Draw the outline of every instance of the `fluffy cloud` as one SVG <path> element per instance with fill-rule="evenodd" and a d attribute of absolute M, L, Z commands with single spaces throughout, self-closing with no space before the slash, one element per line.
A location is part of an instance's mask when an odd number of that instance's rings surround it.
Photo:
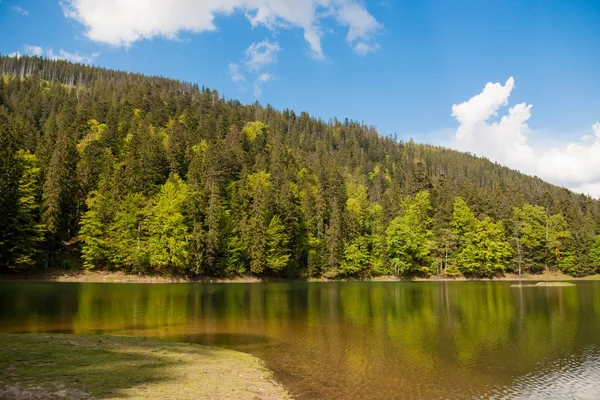
<path fill-rule="evenodd" d="M 43 55 L 43 51 L 42 47 L 29 45 L 25 44 L 24 47 L 25 54 L 31 55 L 34 56 L 41 56 Z"/>
<path fill-rule="evenodd" d="M 245 77 L 240 70 L 240 65 L 235 63 L 230 63 L 228 66 L 228 71 L 230 75 L 233 82 L 241 82 L 245 81 Z"/>
<path fill-rule="evenodd" d="M 54 53 L 52 49 L 47 49 L 46 54 L 47 58 L 52 59 L 60 59 L 70 61 L 76 63 L 91 64 L 94 60 L 100 53 L 93 53 L 90 55 L 82 55 L 77 52 L 71 53 L 66 51 L 61 48 L 57 53 Z"/>
<path fill-rule="evenodd" d="M 262 91 L 262 85 L 267 82 L 273 79 L 272 75 L 268 73 L 261 73 L 256 79 L 253 84 L 254 91 L 254 95 L 257 97 L 261 95 Z"/>
<path fill-rule="evenodd" d="M 363 2 L 359 0 L 205 0 L 148 0 L 144 1 L 126 0 L 101 1 L 95 0 L 63 0 L 62 4 L 65 15 L 78 21 L 86 27 L 86 35 L 92 40 L 119 46 L 129 46 L 136 41 L 160 36 L 169 39 L 176 39 L 181 32 L 192 32 L 197 33 L 215 30 L 214 18 L 218 15 L 229 15 L 235 12 L 243 12 L 253 27 L 262 26 L 272 30 L 277 29 L 298 28 L 304 30 L 304 38 L 308 44 L 314 58 L 324 58 L 321 42 L 325 29 L 321 26 L 324 19 L 334 19 L 339 25 L 348 28 L 346 40 L 358 55 L 363 55 L 378 48 L 374 38 L 383 26 L 366 10 Z"/>
<path fill-rule="evenodd" d="M 29 45 L 27 44 L 23 46 L 24 52 L 23 54 L 33 56 L 45 57 L 52 60 L 58 60 L 58 59 L 70 61 L 76 63 L 91 64 L 94 60 L 99 54 L 98 53 L 94 53 L 90 55 L 84 55 L 77 52 L 72 53 L 65 50 L 61 48 L 56 52 L 51 48 L 47 48 L 45 49 L 39 46 Z M 21 56 L 21 53 L 15 52 L 10 54 L 19 57 Z"/>
<path fill-rule="evenodd" d="M 460 124 L 456 131 L 453 144 L 457 149 L 474 153 L 544 179 L 596 197 L 600 197 L 600 123 L 594 124 L 592 128 L 593 135 L 585 135 L 579 143 L 568 143 L 545 150 L 541 150 L 541 146 L 534 146 L 528 142 L 528 136 L 531 132 L 527 124 L 531 116 L 532 106 L 525 103 L 517 104 L 509 108 L 507 113 L 501 117 L 499 121 L 491 122 L 490 119 L 497 116 L 500 109 L 508 105 L 510 95 L 515 86 L 514 80 L 511 76 L 505 83 L 487 83 L 482 92 L 465 102 L 452 107 L 452 114 Z"/>
<path fill-rule="evenodd" d="M 275 62 L 277 53 L 281 50 L 277 42 L 271 43 L 266 38 L 264 41 L 252 44 L 245 50 L 246 58 L 244 62 L 247 69 L 252 72 L 256 72 Z"/>
<path fill-rule="evenodd" d="M 244 82 L 247 79 L 242 71 L 242 65 L 246 72 L 256 77 L 253 83 L 254 95 L 258 98 L 262 92 L 262 85 L 267 82 L 273 79 L 273 75 L 262 71 L 267 67 L 276 61 L 277 54 L 281 49 L 277 42 L 269 42 L 267 38 L 264 41 L 251 44 L 244 52 L 245 56 L 241 63 L 230 63 L 228 66 L 228 71 L 233 82 L 238 83 Z"/>

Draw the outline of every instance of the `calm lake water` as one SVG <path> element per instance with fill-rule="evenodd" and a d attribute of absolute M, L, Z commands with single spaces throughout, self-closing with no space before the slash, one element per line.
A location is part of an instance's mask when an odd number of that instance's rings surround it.
<path fill-rule="evenodd" d="M 44 332 L 121 334 L 147 336 L 221 346 L 250 353 L 263 359 L 279 380 L 298 398 L 413 398 L 418 399 L 457 398 L 567 398 L 600 399 L 600 282 L 580 281 L 573 287 L 540 287 L 512 288 L 510 282 L 414 282 L 215 284 L 0 283 L 0 332 Z"/>

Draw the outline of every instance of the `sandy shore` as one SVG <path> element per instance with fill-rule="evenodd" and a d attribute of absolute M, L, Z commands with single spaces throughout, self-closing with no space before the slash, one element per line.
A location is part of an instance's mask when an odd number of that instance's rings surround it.
<path fill-rule="evenodd" d="M 122 272 L 88 271 L 60 271 L 45 273 L 28 273 L 5 275 L 0 275 L 0 281 L 37 281 L 60 282 L 137 283 L 248 283 L 305 281 L 314 282 L 355 281 L 409 281 L 413 282 L 448 281 L 551 281 L 578 280 L 600 280 L 600 274 L 579 278 L 572 277 L 559 272 L 545 272 L 541 274 L 522 274 L 521 278 L 515 274 L 506 274 L 500 277 L 475 279 L 462 276 L 454 277 L 432 276 L 428 278 L 417 277 L 410 279 L 393 276 L 380 276 L 364 279 L 336 279 L 332 280 L 323 278 L 297 279 L 277 279 L 271 278 L 263 279 L 251 276 L 244 276 L 232 278 L 203 278 L 191 279 L 183 277 L 170 277 L 127 274 Z"/>

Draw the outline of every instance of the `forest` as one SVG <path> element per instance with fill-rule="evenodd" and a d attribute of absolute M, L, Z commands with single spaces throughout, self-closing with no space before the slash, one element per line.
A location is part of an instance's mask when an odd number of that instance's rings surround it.
<path fill-rule="evenodd" d="M 255 103 L 247 106 L 196 84 L 40 58 L 0 56 L 0 272 L 7 273 L 65 267 L 76 268 L 174 276 L 244 276 L 300 278 L 369 278 L 377 275 L 494 277 L 510 272 L 540 273 L 547 270 L 582 276 L 600 272 L 600 202 L 473 155 L 380 135 L 374 127 L 347 119 L 326 121 L 286 109 L 281 111 Z"/>

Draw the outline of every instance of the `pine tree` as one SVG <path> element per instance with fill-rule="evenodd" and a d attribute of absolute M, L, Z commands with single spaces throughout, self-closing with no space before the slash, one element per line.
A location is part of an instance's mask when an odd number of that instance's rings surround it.
<path fill-rule="evenodd" d="M 203 242 L 204 246 L 202 261 L 205 266 L 204 271 L 212 271 L 213 275 L 217 273 L 216 268 L 219 255 L 219 248 L 221 240 L 220 235 L 220 220 L 222 211 L 222 207 L 220 203 L 220 195 L 218 186 L 213 182 L 209 187 L 210 195 L 204 223 L 204 238 Z"/>
<path fill-rule="evenodd" d="M 590 250 L 590 255 L 589 255 L 592 265 L 594 266 L 597 273 L 600 272 L 600 235 L 596 235 L 594 238 L 594 241 L 592 246 Z"/>
<path fill-rule="evenodd" d="M 18 196 L 18 211 L 14 224 L 15 234 L 11 251 L 13 255 L 15 268 L 30 268 L 35 265 L 35 258 L 39 248 L 39 244 L 43 238 L 43 232 L 42 227 L 39 223 L 39 203 L 38 198 L 40 193 L 39 180 L 40 169 L 37 165 L 37 161 L 36 156 L 26 151 L 20 150 L 17 153 L 17 157 L 22 167 L 22 173 L 19 181 Z"/>
<path fill-rule="evenodd" d="M 250 271 L 255 274 L 260 274 L 264 272 L 267 267 L 266 262 L 267 240 L 265 232 L 267 215 L 267 193 L 265 193 L 268 189 L 268 174 L 260 173 L 254 176 L 249 176 L 249 180 L 250 186 L 253 190 L 251 212 L 247 227 L 244 232 L 245 240 L 247 244 L 248 254 L 250 261 Z"/>

